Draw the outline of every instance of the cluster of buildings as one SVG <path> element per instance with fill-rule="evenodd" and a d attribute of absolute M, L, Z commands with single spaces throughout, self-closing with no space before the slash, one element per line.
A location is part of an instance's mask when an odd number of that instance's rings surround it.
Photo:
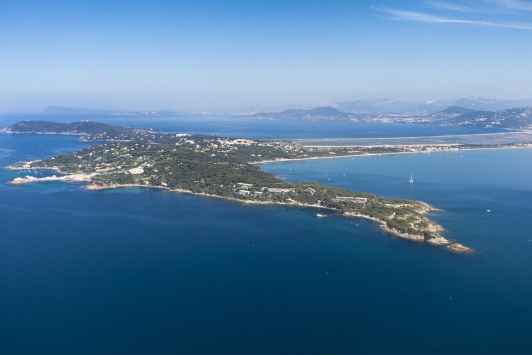
<path fill-rule="evenodd" d="M 257 196 L 261 195 L 266 191 L 270 192 L 271 193 L 288 193 L 295 190 L 295 188 L 273 188 L 265 187 L 261 188 L 261 191 L 257 191 L 253 192 L 249 191 L 253 186 L 253 184 L 241 183 L 237 183 L 237 185 L 241 188 L 236 192 L 240 195 L 246 196 L 249 195 Z"/>
<path fill-rule="evenodd" d="M 284 194 L 297 190 L 294 188 L 278 188 L 262 187 L 260 191 L 249 191 L 253 188 L 253 184 L 243 183 L 237 183 L 238 187 L 237 194 L 244 196 L 254 196 L 254 197 L 262 195 L 266 191 L 272 193 L 280 193 Z M 367 203 L 367 198 L 357 197 L 350 197 L 336 196 L 334 200 L 336 202 L 351 202 L 363 204 Z M 311 187 L 304 189 L 312 195 L 316 193 L 315 189 Z"/>
<path fill-rule="evenodd" d="M 367 202 L 367 198 L 353 197 L 347 197 L 335 196 L 337 197 L 333 200 L 336 202 L 343 202 L 341 201 L 350 202 L 361 203 L 365 203 Z"/>
<path fill-rule="evenodd" d="M 249 146 L 257 142 L 247 139 L 218 139 L 218 141 L 222 146 L 227 145 L 242 145 Z"/>

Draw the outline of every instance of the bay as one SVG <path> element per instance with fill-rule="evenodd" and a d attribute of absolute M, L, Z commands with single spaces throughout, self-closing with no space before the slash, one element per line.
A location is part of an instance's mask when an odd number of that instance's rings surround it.
<path fill-rule="evenodd" d="M 7 126 L 22 120 L 43 120 L 59 122 L 72 122 L 82 120 L 90 120 L 120 126 L 125 126 L 139 128 L 152 128 L 167 132 L 180 132 L 192 134 L 199 134 L 216 135 L 226 137 L 237 137 L 261 139 L 318 138 L 368 138 L 414 136 L 425 136 L 463 134 L 490 133 L 507 132 L 493 127 L 489 129 L 469 127 L 444 127 L 420 124 L 356 122 L 320 121 L 297 121 L 253 120 L 237 116 L 219 115 L 184 115 L 168 117 L 146 117 L 124 116 L 86 115 L 77 116 L 28 114 L 26 115 L 0 115 L 0 125 Z"/>
<path fill-rule="evenodd" d="M 131 189 L 93 193 L 83 190 L 80 184 L 45 183 L 18 187 L 6 183 L 19 173 L 0 169 L 0 354 L 176 354 L 326 354 L 436 354 L 503 353 L 528 354 L 532 346 L 532 270 L 532 220 L 531 149 L 509 149 L 450 153 L 394 155 L 263 164 L 262 168 L 288 180 L 308 180 L 390 196 L 420 199 L 446 211 L 431 216 L 449 230 L 446 235 L 476 249 L 474 255 L 456 255 L 444 249 L 390 237 L 371 222 L 329 214 L 327 218 L 316 218 L 316 210 L 305 208 L 246 206 L 231 202 L 158 191 Z M 0 135 L 0 166 L 74 151 L 88 145 L 72 136 Z M 221 130 L 236 135 L 245 132 L 227 120 Z M 275 137 L 286 128 L 274 128 L 264 133 Z M 168 123 L 168 129 L 176 129 L 177 123 Z M 201 122 L 190 123 L 200 131 Z M 412 173 L 415 183 L 407 183 Z"/>

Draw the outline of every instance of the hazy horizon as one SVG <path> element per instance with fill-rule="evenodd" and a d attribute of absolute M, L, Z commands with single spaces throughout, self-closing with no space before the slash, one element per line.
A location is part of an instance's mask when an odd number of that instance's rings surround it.
<path fill-rule="evenodd" d="M 151 111 L 164 109 L 205 111 L 254 106 L 283 107 L 300 104 L 322 106 L 334 102 L 381 98 L 423 102 L 473 96 L 500 99 L 532 99 L 531 74 L 529 68 L 532 46 L 528 45 L 532 28 L 532 2 L 512 0 L 440 1 L 339 1 L 332 4 L 318 1 L 249 2 L 239 1 L 151 1 L 115 2 L 81 1 L 68 5 L 58 1 L 42 3 L 35 1 L 3 2 L 0 6 L 0 38 L 3 54 L 0 58 L 0 113 L 36 113 L 49 106 L 80 107 L 94 109 Z"/>
<path fill-rule="evenodd" d="M 277 106 L 268 106 L 260 105 L 204 109 L 180 109 L 168 108 L 144 109 L 118 108 L 111 107 L 107 108 L 97 107 L 70 107 L 58 105 L 50 105 L 34 111 L 4 112 L 0 112 L 0 114 L 35 114 L 50 113 L 45 111 L 52 108 L 63 109 L 85 110 L 119 112 L 123 111 L 136 112 L 162 112 L 167 111 L 176 113 L 191 114 L 233 114 L 259 112 L 277 112 L 294 109 L 303 109 L 307 110 L 322 107 L 332 107 L 344 112 L 353 112 L 350 110 L 346 110 L 337 104 L 353 103 L 365 101 L 372 104 L 375 108 L 381 106 L 377 101 L 391 100 L 387 103 L 398 102 L 409 104 L 411 108 L 408 112 L 412 114 L 423 105 L 448 103 L 440 107 L 438 111 L 447 108 L 455 106 L 467 108 L 469 106 L 455 102 L 464 99 L 478 100 L 487 104 L 493 104 L 494 106 L 486 109 L 484 108 L 476 109 L 482 111 L 497 111 L 512 108 L 527 107 L 532 105 L 532 99 L 526 99 L 504 100 L 496 98 L 482 98 L 474 96 L 461 98 L 450 98 L 441 100 L 429 101 L 403 101 L 389 98 L 362 99 L 345 101 L 321 103 L 297 103 L 289 105 Z M 405 108 L 397 110 L 390 109 L 388 113 L 405 113 Z M 510 103 L 514 104 L 509 106 Z"/>

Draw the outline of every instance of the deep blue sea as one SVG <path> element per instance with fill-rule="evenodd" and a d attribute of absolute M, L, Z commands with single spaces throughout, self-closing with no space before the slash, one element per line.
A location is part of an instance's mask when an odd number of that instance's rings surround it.
<path fill-rule="evenodd" d="M 379 156 L 264 164 L 262 168 L 288 180 L 309 180 L 389 196 L 423 200 L 446 211 L 430 216 L 448 229 L 446 236 L 476 249 L 473 255 L 457 255 L 440 248 L 390 237 L 371 222 L 328 213 L 328 218 L 317 218 L 315 209 L 272 206 L 244 206 L 238 203 L 158 191 L 131 189 L 89 193 L 79 184 L 44 183 L 24 186 L 7 185 L 19 173 L 0 169 L 0 354 L 429 354 L 531 354 L 532 346 L 532 149 L 501 150 Z M 192 117 L 182 120 L 161 119 L 157 125 L 138 119 L 127 125 L 152 126 L 163 130 L 236 136 L 273 137 L 366 137 L 474 133 L 470 130 L 407 125 L 338 124 L 262 121 L 258 123 L 217 117 L 195 121 Z M 0 134 L 0 165 L 74 151 L 88 145 L 70 136 L 16 135 Z M 1 117 L 2 127 L 18 120 L 21 116 Z M 408 184 L 411 173 L 415 182 Z"/>

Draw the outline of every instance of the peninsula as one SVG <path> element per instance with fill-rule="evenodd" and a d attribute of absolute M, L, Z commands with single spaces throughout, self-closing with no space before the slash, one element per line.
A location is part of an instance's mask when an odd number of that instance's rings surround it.
<path fill-rule="evenodd" d="M 57 131 L 51 131 L 49 123 L 25 121 L 6 128 L 4 132 L 17 134 L 24 130 L 34 133 L 53 133 L 78 134 L 88 141 L 103 141 L 98 145 L 83 149 L 77 152 L 9 166 L 11 170 L 52 169 L 63 175 L 40 178 L 32 176 L 13 179 L 14 184 L 53 180 L 79 182 L 86 182 L 88 190 L 99 190 L 133 186 L 166 189 L 171 191 L 223 198 L 249 204 L 276 204 L 313 207 L 331 210 L 349 216 L 370 219 L 380 224 L 383 229 L 393 235 L 414 241 L 445 246 L 452 251 L 464 254 L 473 250 L 457 243 L 452 243 L 441 235 L 445 228 L 426 217 L 426 213 L 438 211 L 424 202 L 401 199 L 395 199 L 323 185 L 313 182 L 287 182 L 255 166 L 258 162 L 319 157 L 326 157 L 337 154 L 358 155 L 371 151 L 377 153 L 387 148 L 371 147 L 362 149 L 340 148 L 307 148 L 292 142 L 282 141 L 224 138 L 215 136 L 159 133 L 152 130 L 142 130 L 109 126 L 102 130 L 89 131 L 102 124 L 89 122 L 87 131 L 76 129 L 75 133 L 56 126 Z M 47 127 L 46 132 L 39 130 L 43 125 Z"/>

